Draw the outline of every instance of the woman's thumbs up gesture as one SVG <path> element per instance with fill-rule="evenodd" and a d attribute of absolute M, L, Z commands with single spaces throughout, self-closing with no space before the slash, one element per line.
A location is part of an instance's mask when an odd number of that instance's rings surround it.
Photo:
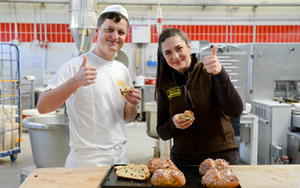
<path fill-rule="evenodd" d="M 213 46 L 212 51 L 212 55 L 204 57 L 203 62 L 204 66 L 208 73 L 213 73 L 214 75 L 218 74 L 222 70 L 222 66 L 219 61 L 216 55 L 216 52 L 217 46 Z"/>

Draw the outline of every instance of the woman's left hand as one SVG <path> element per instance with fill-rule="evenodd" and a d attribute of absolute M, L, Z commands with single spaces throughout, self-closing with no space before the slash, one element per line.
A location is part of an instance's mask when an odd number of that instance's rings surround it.
<path fill-rule="evenodd" d="M 137 106 L 142 98 L 141 96 L 141 92 L 137 89 L 130 89 L 130 91 L 126 98 L 127 102 L 127 105 L 132 106 L 130 107 L 134 107 Z"/>
<path fill-rule="evenodd" d="M 222 68 L 222 66 L 219 61 L 217 55 L 216 57 L 216 52 L 217 46 L 214 46 L 212 49 L 212 55 L 204 57 L 203 62 L 204 66 L 208 73 L 213 73 L 215 75 L 221 72 Z"/>
<path fill-rule="evenodd" d="M 176 128 L 181 129 L 185 129 L 191 126 L 192 124 L 191 122 L 185 119 L 181 119 L 178 117 L 182 114 L 177 114 L 173 116 L 172 120 Z"/>

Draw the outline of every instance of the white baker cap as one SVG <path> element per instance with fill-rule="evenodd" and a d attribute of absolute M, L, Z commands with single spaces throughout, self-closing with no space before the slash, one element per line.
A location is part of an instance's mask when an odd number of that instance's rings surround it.
<path fill-rule="evenodd" d="M 111 5 L 107 7 L 101 12 L 100 17 L 103 13 L 112 12 L 116 12 L 121 14 L 126 17 L 129 22 L 128 14 L 126 10 L 123 6 L 119 5 Z"/>

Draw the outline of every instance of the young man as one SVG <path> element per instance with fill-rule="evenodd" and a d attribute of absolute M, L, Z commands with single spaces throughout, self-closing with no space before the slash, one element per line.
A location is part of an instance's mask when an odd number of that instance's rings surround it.
<path fill-rule="evenodd" d="M 129 163 L 128 157 L 125 148 L 127 137 L 123 121 L 130 122 L 136 117 L 137 112 L 136 105 L 141 101 L 141 93 L 136 89 L 131 89 L 125 100 L 120 92 L 120 88 L 127 86 L 132 86 L 132 81 L 127 67 L 114 59 L 116 52 L 121 49 L 125 41 L 129 26 L 128 15 L 126 10 L 121 5 L 111 5 L 104 9 L 99 17 L 96 31 L 97 41 L 95 49 L 79 57 L 74 58 L 70 60 L 61 67 L 51 82 L 47 87 L 45 92 L 40 96 L 37 107 L 40 113 L 46 113 L 57 109 L 66 101 L 67 112 L 69 117 L 70 137 L 70 142 L 71 150 L 66 160 L 65 167 L 90 166 L 108 166 L 114 164 L 124 164 Z"/>

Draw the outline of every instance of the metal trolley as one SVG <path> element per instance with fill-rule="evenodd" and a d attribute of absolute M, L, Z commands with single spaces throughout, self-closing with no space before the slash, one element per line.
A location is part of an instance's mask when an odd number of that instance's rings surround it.
<path fill-rule="evenodd" d="M 10 156 L 11 161 L 15 161 L 17 159 L 17 155 L 21 152 L 20 146 L 20 142 L 22 141 L 22 107 L 20 87 L 20 78 L 19 55 L 19 50 L 17 46 L 13 44 L 7 43 L 0 43 L 0 107 L 0 157 Z"/>

